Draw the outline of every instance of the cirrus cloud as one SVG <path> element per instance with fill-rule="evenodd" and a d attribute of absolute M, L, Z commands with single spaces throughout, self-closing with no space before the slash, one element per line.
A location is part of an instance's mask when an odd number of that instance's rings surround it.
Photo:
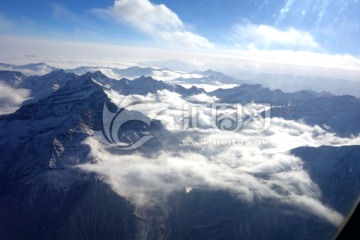
<path fill-rule="evenodd" d="M 13 23 L 6 17 L 0 13 L 0 30 L 8 29 L 12 27 L 13 25 Z"/>

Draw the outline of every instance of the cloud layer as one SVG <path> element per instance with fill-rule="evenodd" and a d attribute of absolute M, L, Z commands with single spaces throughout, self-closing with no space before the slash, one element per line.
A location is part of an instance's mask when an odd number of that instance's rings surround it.
<path fill-rule="evenodd" d="M 183 23 L 177 15 L 163 4 L 154 4 L 147 0 L 115 0 L 114 5 L 107 9 L 96 9 L 94 10 L 97 14 L 110 16 L 118 21 L 128 23 L 133 27 L 149 35 L 155 39 L 160 39 L 170 45 L 181 46 L 186 46 L 192 48 L 211 48 L 214 46 L 205 38 L 186 30 L 186 28 Z"/>
<path fill-rule="evenodd" d="M 144 104 L 139 104 L 136 109 L 151 117 L 155 116 L 163 122 L 168 132 L 180 142 L 164 139 L 158 139 L 164 143 L 164 149 L 149 157 L 138 153 L 127 155 L 117 153 L 93 138 L 89 138 L 84 142 L 91 147 L 91 156 L 97 160 L 97 164 L 89 164 L 80 166 L 83 170 L 96 172 L 119 194 L 140 207 L 163 203 L 171 192 L 194 188 L 202 188 L 231 191 L 241 200 L 246 202 L 263 201 L 271 199 L 289 205 L 298 207 L 299 211 L 306 212 L 335 225 L 339 225 L 343 219 L 342 215 L 324 204 L 320 201 L 321 191 L 302 167 L 302 160 L 288 153 L 290 149 L 301 146 L 340 145 L 360 144 L 360 139 L 351 139 L 339 138 L 323 130 L 319 126 L 311 127 L 301 123 L 277 118 L 273 118 L 268 129 L 261 131 L 248 127 L 242 128 L 240 132 L 233 132 L 223 133 L 212 127 L 212 111 L 209 105 L 197 104 L 197 117 L 201 123 L 198 128 L 181 128 L 181 119 L 184 115 L 184 109 L 191 104 L 183 99 L 177 94 L 166 91 L 160 91 L 156 94 L 149 94 L 145 96 L 132 96 L 122 103 L 126 105 L 133 101 L 144 101 Z M 107 94 L 116 102 L 121 103 L 122 95 L 116 95 L 112 92 Z M 166 111 L 159 110 L 167 107 Z"/>

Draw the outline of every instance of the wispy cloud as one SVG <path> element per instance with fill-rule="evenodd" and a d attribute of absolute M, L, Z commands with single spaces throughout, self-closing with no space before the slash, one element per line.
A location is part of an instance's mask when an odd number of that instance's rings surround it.
<path fill-rule="evenodd" d="M 53 3 L 52 5 L 53 11 L 53 15 L 55 18 L 59 18 L 68 20 L 76 22 L 78 21 L 78 17 L 71 11 L 62 5 L 61 5 L 57 3 Z"/>
<path fill-rule="evenodd" d="M 220 100 L 215 96 L 208 96 L 207 94 L 203 93 L 200 94 L 191 96 L 186 99 L 191 102 L 208 103 L 214 103 Z"/>
<path fill-rule="evenodd" d="M 84 14 L 77 14 L 74 10 L 67 7 L 58 3 L 54 3 L 51 5 L 52 9 L 52 16 L 57 20 L 63 22 L 67 22 L 71 27 L 75 31 L 71 32 L 67 31 L 63 32 L 64 31 L 59 31 L 55 28 L 52 32 L 54 35 L 58 35 L 61 37 L 67 37 L 71 36 L 77 38 L 85 36 L 88 38 L 98 39 L 101 35 L 96 33 L 93 29 L 94 29 L 94 23 L 90 21 L 87 15 L 88 11 Z"/>
<path fill-rule="evenodd" d="M 193 48 L 212 48 L 213 44 L 209 42 L 206 38 L 186 30 L 184 23 L 180 19 L 177 14 L 172 11 L 163 4 L 156 4 L 152 3 L 148 0 L 115 0 L 114 4 L 112 7 L 105 9 L 94 9 L 95 13 L 101 16 L 109 16 L 121 22 L 129 24 L 136 29 L 149 35 L 155 39 L 159 39 L 171 45 L 180 46 L 185 46 Z"/>
<path fill-rule="evenodd" d="M 0 12 L 0 30 L 5 30 L 10 29 L 13 25 L 13 23 L 6 17 L 2 14 Z"/>
<path fill-rule="evenodd" d="M 231 33 L 232 37 L 237 45 L 244 48 L 254 49 L 291 49 L 295 50 L 314 49 L 318 48 L 319 44 L 315 40 L 312 35 L 308 32 L 296 29 L 292 27 L 283 30 L 277 29 L 272 26 L 266 25 L 258 25 L 246 22 L 245 23 L 237 24 L 233 26 Z"/>

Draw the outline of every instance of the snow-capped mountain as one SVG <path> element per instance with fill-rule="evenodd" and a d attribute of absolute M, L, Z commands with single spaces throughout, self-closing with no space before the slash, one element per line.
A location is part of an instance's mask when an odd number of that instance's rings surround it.
<path fill-rule="evenodd" d="M 353 80 L 343 79 L 340 77 L 335 78 L 317 77 L 311 77 L 298 75 L 286 74 L 255 73 L 243 71 L 239 78 L 242 80 L 247 80 L 247 82 L 252 84 L 256 83 L 270 88 L 271 89 L 276 89 L 278 88 L 286 92 L 294 92 L 304 90 L 312 89 L 319 92 L 323 91 L 330 92 L 337 95 L 344 95 L 348 94 L 356 97 L 360 97 L 360 83 L 359 79 Z"/>
<path fill-rule="evenodd" d="M 337 133 L 340 136 L 357 136 L 360 132 L 360 125 L 356 123 L 360 121 L 360 100 L 352 96 L 335 96 L 327 92 L 320 93 L 313 91 L 302 91 L 291 93 L 286 93 L 280 90 L 271 90 L 268 88 L 264 88 L 260 85 L 243 84 L 241 86 L 230 89 L 218 89 L 208 94 L 218 97 L 222 102 L 239 103 L 245 104 L 250 102 L 259 103 L 270 103 L 274 106 L 271 110 L 272 117 L 279 117 L 291 120 L 299 120 L 313 126 L 317 125 L 326 130 Z"/>
<path fill-rule="evenodd" d="M 204 71 L 182 70 L 177 70 L 176 66 L 171 66 L 171 70 L 160 66 L 154 63 L 144 63 L 140 66 L 123 67 L 126 65 L 120 67 L 108 66 L 83 66 L 65 69 L 65 72 L 73 73 L 80 75 L 90 72 L 100 71 L 110 78 L 117 79 L 126 78 L 130 80 L 144 76 L 150 76 L 155 79 L 181 85 L 188 88 L 192 86 L 203 88 L 208 91 L 213 91 L 219 88 L 231 88 L 245 83 L 252 84 L 260 84 L 273 90 L 280 89 L 286 92 L 295 92 L 304 90 L 317 92 L 319 94 L 329 94 L 344 95 L 348 94 L 356 97 L 360 97 L 360 82 L 356 80 L 337 79 L 320 77 L 310 77 L 297 75 L 260 73 L 243 70 L 236 72 L 232 76 L 210 69 Z M 34 75 L 43 75 L 59 69 L 44 63 L 34 63 L 23 65 L 0 63 L 0 70 L 17 71 L 27 76 Z"/>
<path fill-rule="evenodd" d="M 360 125 L 356 123 L 360 122 L 360 100 L 351 96 L 333 96 L 331 97 L 324 97 L 310 98 L 302 103 L 300 103 L 273 109 L 271 114 L 275 117 L 280 117 L 288 119 L 300 120 L 310 125 L 317 125 L 324 129 L 335 133 L 340 136 L 357 136 L 360 132 Z"/>
<path fill-rule="evenodd" d="M 224 102 L 241 103 L 247 103 L 251 102 L 262 103 L 270 103 L 275 106 L 297 105 L 299 103 L 308 101 L 311 99 L 317 98 L 317 96 L 311 92 L 307 91 L 304 91 L 292 93 L 286 93 L 278 89 L 274 90 L 270 90 L 269 88 L 265 88 L 258 84 L 243 84 L 239 86 L 229 89 L 219 89 L 209 93 L 215 96 Z"/>
<path fill-rule="evenodd" d="M 360 186 L 359 169 L 360 165 L 357 163 L 360 158 L 360 146 L 351 146 L 337 147 L 323 146 L 317 148 L 305 147 L 297 148 L 292 150 L 292 153 L 300 157 L 304 162 L 304 166 L 307 170 L 310 176 L 319 186 L 322 190 L 322 197 L 323 201 L 344 213 L 351 211 L 352 202 L 358 201 L 359 190 Z"/>
<path fill-rule="evenodd" d="M 67 72 L 71 72 L 79 75 L 84 74 L 88 72 L 92 72 L 100 71 L 106 75 L 111 78 L 119 79 L 124 78 L 131 80 L 138 78 L 142 76 L 151 77 L 154 79 L 164 81 L 169 83 L 183 86 L 189 88 L 192 86 L 209 90 L 209 91 L 214 90 L 220 87 L 226 87 L 230 88 L 245 83 L 232 77 L 231 77 L 219 72 L 209 69 L 205 71 L 194 71 L 192 72 L 176 71 L 166 69 L 147 67 L 143 67 L 135 66 L 122 69 L 118 68 L 110 67 L 87 67 L 83 66 L 77 68 L 64 70 Z"/>
<path fill-rule="evenodd" d="M 359 143 L 358 136 L 360 132 L 359 99 L 348 96 L 336 96 L 309 91 L 289 93 L 256 85 L 245 84 L 229 89 L 219 89 L 211 92 L 195 87 L 187 88 L 170 81 L 161 81 L 149 76 L 140 76 L 131 80 L 110 78 L 99 71 L 77 75 L 60 70 L 41 76 L 26 77 L 18 72 L 0 72 L 0 80 L 15 89 L 28 89 L 35 100 L 26 102 L 14 113 L 0 116 L 0 203 L 1 238 L 10 239 L 215 239 L 331 239 L 336 233 L 343 218 L 347 216 L 358 194 L 360 179 L 359 146 L 344 146 Z M 219 104 L 228 104 L 270 103 L 274 126 L 259 133 L 245 128 L 242 132 L 222 134 L 206 125 L 212 113 L 209 98 Z M 144 135 L 149 134 L 153 137 L 140 148 L 125 152 L 111 145 L 96 141 L 96 134 L 101 134 L 113 144 L 117 138 L 126 143 L 134 143 Z M 193 121 L 190 129 L 177 130 L 174 126 L 182 116 L 181 109 L 192 104 L 202 126 L 198 129 Z M 132 97 L 144 103 L 143 111 L 118 108 L 108 91 L 115 91 L 117 96 Z M 270 137 L 268 145 L 249 145 L 216 144 L 215 140 L 224 141 L 228 136 L 232 140 L 240 138 L 249 140 Z M 124 115 L 126 120 L 136 116 L 135 120 L 115 128 Z M 153 119 L 147 115 L 152 111 L 165 113 Z M 212 70 L 198 74 L 217 75 Z M 191 139 L 192 147 L 185 144 L 184 139 Z M 289 144 L 290 150 L 278 150 Z M 204 98 L 204 105 L 195 99 Z M 111 127 L 109 131 L 103 127 L 107 124 Z M 322 131 L 312 125 L 321 126 Z"/>
<path fill-rule="evenodd" d="M 72 73 L 65 73 L 64 70 L 56 70 L 40 76 L 33 76 L 27 77 L 20 72 L 6 71 L 0 71 L 0 82 L 12 88 L 19 89 L 26 89 L 30 91 L 30 97 L 37 99 L 47 96 L 59 89 L 60 87 L 64 86 L 66 82 L 74 78 L 76 75 Z"/>
<path fill-rule="evenodd" d="M 112 192 L 110 188 L 98 181 L 96 177 L 82 173 L 74 167 L 79 164 L 94 161 L 88 157 L 89 148 L 81 143 L 85 138 L 93 134 L 97 130 L 101 130 L 103 103 L 107 104 L 112 111 L 116 111 L 116 107 L 110 101 L 99 85 L 86 75 L 74 78 L 52 94 L 34 103 L 26 104 L 13 114 L 0 117 L 0 125 L 2 130 L 0 134 L 1 157 L 0 168 L 1 175 L 0 180 L 1 203 L 5 210 L 0 213 L 2 237 L 14 239 L 63 239 L 65 235 L 69 239 L 95 239 L 99 236 L 91 235 L 92 228 L 102 221 L 99 231 L 100 236 L 109 239 L 118 236 L 123 239 L 135 239 L 137 228 L 135 222 L 141 220 L 134 215 L 134 207 Z M 100 210 L 99 214 L 90 212 L 100 209 L 96 202 L 103 204 L 107 200 L 109 205 L 103 205 L 109 214 L 117 207 L 118 211 L 114 216 L 112 224 L 117 222 L 124 227 L 114 226 L 106 227 L 112 217 L 105 215 Z M 86 233 L 76 232 L 77 224 L 86 224 Z M 147 130 L 137 124 L 130 127 L 134 132 Z M 95 221 L 89 225 L 86 214 Z M 108 232 L 102 230 L 103 226 L 112 231 Z M 43 227 L 46 222 L 45 230 L 38 231 Z M 100 198 L 92 198 L 93 193 Z M 13 221 L 19 223 L 14 226 Z"/>
<path fill-rule="evenodd" d="M 62 70 L 57 70 L 41 76 L 32 76 L 25 79 L 18 85 L 18 88 L 22 88 L 27 89 L 31 91 L 31 97 L 33 97 L 33 99 L 29 101 L 35 101 L 49 95 L 65 85 L 67 82 L 75 77 L 75 74 L 70 73 L 66 73 Z"/>
<path fill-rule="evenodd" d="M 112 89 L 120 94 L 127 95 L 132 94 L 141 95 L 145 95 L 151 93 L 155 93 L 160 90 L 165 90 L 178 93 L 183 96 L 187 96 L 199 94 L 206 92 L 202 89 L 199 89 L 195 87 L 191 88 L 185 88 L 180 85 L 176 85 L 166 82 L 157 80 L 150 77 L 141 76 L 141 77 L 130 80 L 125 78 L 118 80 L 113 79 L 108 77 L 100 71 L 97 71 L 93 73 L 87 73 L 83 75 L 90 78 L 105 89 Z"/>
<path fill-rule="evenodd" d="M 18 87 L 27 77 L 19 72 L 5 71 L 0 71 L 0 114 L 12 113 L 12 112 L 16 111 L 19 107 L 25 100 L 29 98 L 30 92 L 28 89 L 23 89 Z"/>
<path fill-rule="evenodd" d="M 120 79 L 120 78 L 124 78 L 131 79 L 138 78 L 142 76 L 152 76 L 154 75 L 154 71 L 163 71 L 160 69 L 156 69 L 148 67 L 145 68 L 136 66 L 131 67 L 123 69 L 118 68 L 106 67 L 96 67 L 81 66 L 83 67 L 79 67 L 72 69 L 67 69 L 66 72 L 76 73 L 74 74 L 81 75 L 90 72 L 95 72 L 100 71 L 107 75 L 109 77 Z"/>
<path fill-rule="evenodd" d="M 209 69 L 205 71 L 196 71 L 192 73 L 196 73 L 204 77 L 199 78 L 195 78 L 187 79 L 186 81 L 193 84 L 197 84 L 201 83 L 206 84 L 222 85 L 227 84 L 232 84 L 239 85 L 244 83 L 244 81 L 241 81 L 234 78 L 226 75 L 220 72 L 215 71 L 211 69 Z"/>
<path fill-rule="evenodd" d="M 0 83 L 1 83 L 5 84 L 11 87 L 18 87 L 23 81 L 26 77 L 26 76 L 19 72 L 9 71 L 0 71 Z"/>

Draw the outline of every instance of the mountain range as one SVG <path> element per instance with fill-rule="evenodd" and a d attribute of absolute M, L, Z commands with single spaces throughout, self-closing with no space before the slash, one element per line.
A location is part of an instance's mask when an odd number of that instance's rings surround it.
<path fill-rule="evenodd" d="M 257 73 L 244 70 L 237 72 L 235 77 L 210 69 L 203 71 L 184 71 L 176 70 L 176 66 L 171 66 L 171 69 L 159 67 L 139 66 L 122 67 L 86 66 L 65 69 L 65 72 L 73 73 L 80 75 L 90 72 L 101 71 L 109 77 L 117 79 L 126 78 L 131 80 L 143 76 L 150 76 L 156 79 L 176 84 L 180 84 L 187 87 L 194 85 L 212 91 L 220 87 L 225 87 L 229 88 L 246 83 L 251 84 L 260 84 L 273 90 L 280 89 L 286 92 L 293 92 L 305 90 L 310 91 L 312 90 L 320 93 L 325 92 L 330 92 L 337 95 L 352 95 L 356 97 L 360 97 L 360 82 L 357 80 L 349 80 L 344 77 L 343 79 L 339 77 L 335 78 L 313 77 L 299 75 L 267 73 Z M 44 63 L 34 63 L 22 65 L 9 64 L 5 63 L 0 63 L 0 70 L 18 71 L 28 76 L 33 75 L 43 75 L 55 70 L 59 70 L 59 68 L 53 67 Z M 147 63 L 156 66 L 156 63 Z M 178 61 L 176 64 L 179 65 Z"/>
<path fill-rule="evenodd" d="M 360 99 L 350 96 L 337 96 L 327 92 L 303 91 L 290 93 L 270 89 L 257 84 L 243 84 L 230 88 L 209 91 L 195 86 L 187 89 L 176 81 L 162 81 L 149 76 L 155 69 L 134 67 L 114 73 L 134 78 L 113 79 L 99 71 L 86 72 L 89 68 L 73 70 L 55 70 L 43 75 L 26 76 L 17 71 L 0 71 L 0 82 L 15 91 L 26 90 L 30 93 L 14 113 L 0 115 L 0 204 L 3 209 L 0 213 L 0 239 L 217 239 L 332 239 L 341 225 L 334 220 L 339 216 L 348 216 L 357 199 L 360 180 L 359 145 L 350 143 L 358 143 L 360 131 Z M 103 144 L 98 150 L 92 140 L 96 132 L 104 132 L 104 105 L 113 115 L 140 116 L 147 117 L 145 110 L 156 108 L 149 104 L 140 112 L 116 106 L 109 90 L 120 96 L 135 96 L 139 99 L 151 98 L 160 103 L 171 102 L 165 117 L 181 118 L 174 112 L 178 101 L 185 101 L 199 107 L 205 117 L 207 109 L 195 98 L 214 99 L 219 104 L 271 104 L 270 108 L 259 113 L 263 115 L 269 110 L 276 126 L 290 129 L 288 135 L 298 139 L 303 138 L 307 141 L 319 141 L 291 149 L 284 154 L 267 152 L 273 146 L 252 148 L 248 156 L 240 150 L 245 146 L 232 146 L 234 153 L 228 155 L 226 146 L 220 149 L 221 159 L 191 159 L 192 153 L 199 154 L 213 151 L 201 145 L 196 153 L 194 147 L 179 146 L 184 133 L 197 138 L 214 132 L 203 129 L 188 129 L 178 132 L 169 128 L 165 118 L 151 118 L 149 125 L 134 120 L 116 131 L 117 136 L 127 143 L 133 143 L 146 131 L 154 137 L 140 148 L 127 152 Z M 203 72 L 193 72 L 203 77 L 197 79 L 187 78 L 190 84 L 218 82 L 233 84 L 236 80 L 210 70 Z M 189 156 L 187 160 L 201 162 L 200 173 L 215 164 L 215 170 L 212 176 L 192 175 L 193 168 L 184 167 L 179 174 L 178 166 L 183 162 L 178 156 Z M 152 204 L 139 204 L 141 184 L 155 182 L 145 193 L 145 200 L 155 196 L 161 199 Z M 299 175 L 310 184 L 306 185 L 283 185 L 275 179 L 290 179 Z M 270 164 L 277 155 L 301 163 L 295 166 Z M 249 165 L 256 164 L 258 151 L 269 159 L 257 166 L 257 172 L 241 164 L 250 159 Z M 237 165 L 228 165 L 237 172 L 228 179 L 224 177 L 227 173 L 220 169 L 234 159 L 238 159 Z M 159 162 L 163 153 L 174 155 L 169 161 L 175 165 L 147 165 Z M 241 185 L 241 178 L 257 179 L 263 187 Z M 118 165 L 120 170 L 130 168 L 126 174 L 112 178 L 111 173 Z M 251 200 L 245 200 L 241 187 L 248 187 L 255 197 Z M 143 180 L 141 171 L 134 168 L 139 165 L 154 173 Z M 303 207 L 315 200 L 319 211 L 311 212 Z M 246 130 L 233 136 L 256 136 Z M 104 166 L 104 171 L 85 171 L 84 169 Z M 131 185 L 130 193 L 125 191 L 124 179 Z M 214 187 L 212 183 L 224 178 L 224 182 Z M 22 68 L 32 70 L 40 67 L 31 65 Z M 264 136 L 274 134 L 271 129 L 265 131 Z M 235 184 L 236 189 L 225 187 L 228 183 Z M 280 158 L 279 163 L 288 161 Z M 171 191 L 167 191 L 168 186 L 172 186 Z M 320 141 L 317 135 L 325 138 Z"/>

